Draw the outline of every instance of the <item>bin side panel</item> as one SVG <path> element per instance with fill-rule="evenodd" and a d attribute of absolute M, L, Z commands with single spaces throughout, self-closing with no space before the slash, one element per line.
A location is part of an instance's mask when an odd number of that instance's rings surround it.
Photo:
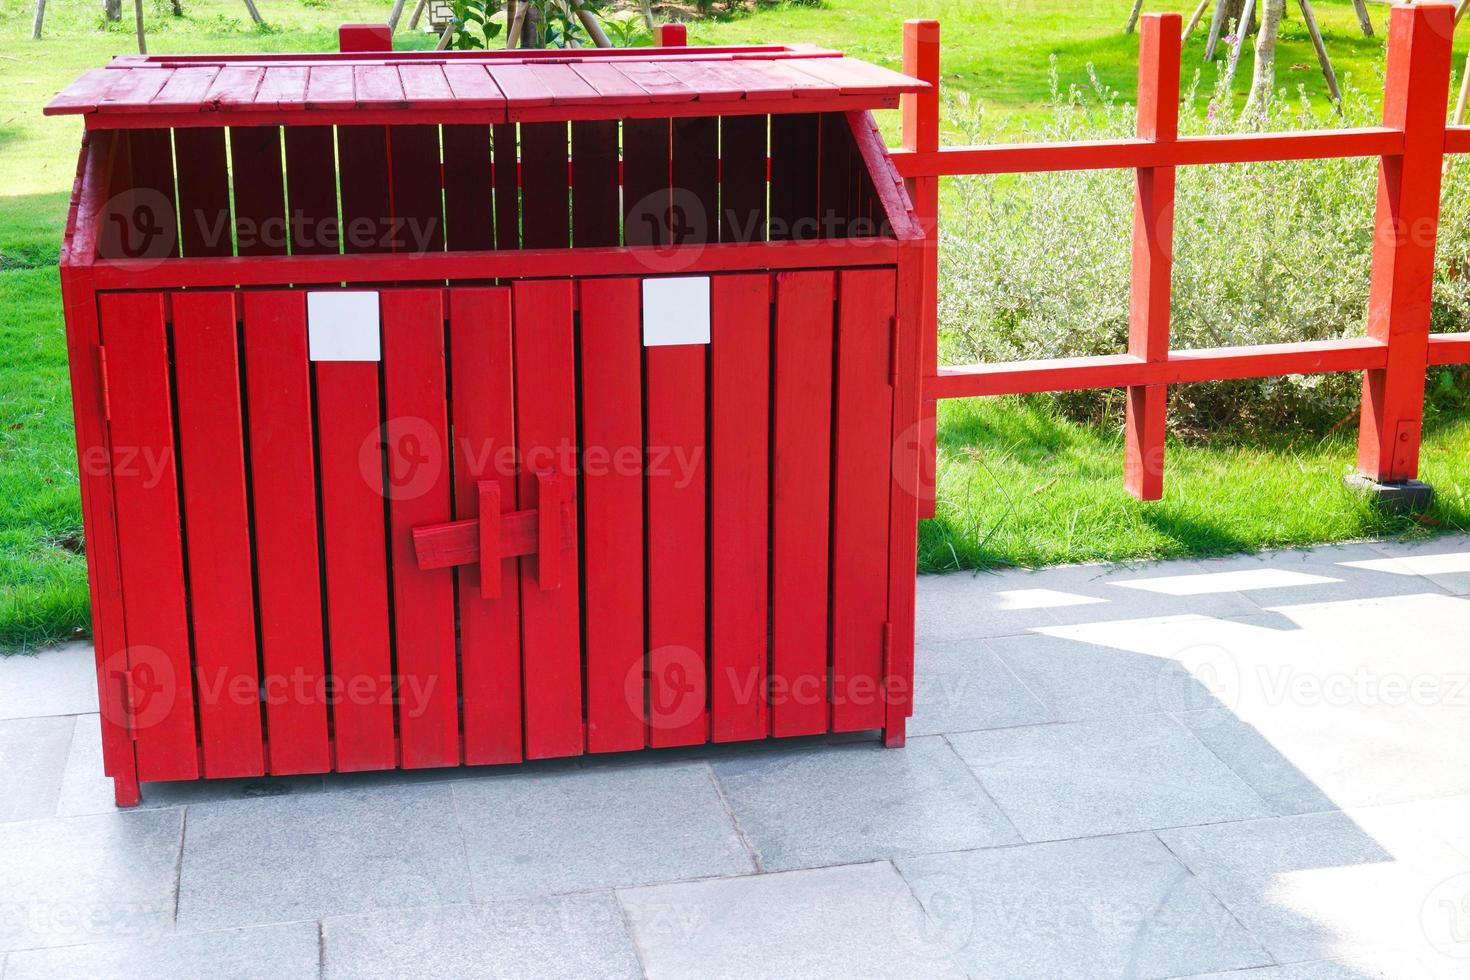
<path fill-rule="evenodd" d="M 338 225 L 338 198 L 334 128 L 314 126 L 287 126 L 284 131 L 290 246 L 293 255 L 337 254 L 342 231 Z"/>
<path fill-rule="evenodd" d="M 516 282 L 513 294 L 517 441 L 521 454 L 518 496 L 520 509 L 539 509 L 538 472 L 558 476 L 569 493 L 575 486 L 577 462 L 572 283 L 563 281 Z M 540 574 L 545 558 L 539 555 L 521 560 L 521 586 L 526 756 L 533 759 L 582 754 L 583 748 L 578 551 L 575 537 L 564 542 L 558 561 L 562 573 L 543 588 Z"/>
<path fill-rule="evenodd" d="M 820 114 L 784 114 L 771 116 L 770 143 L 770 237 L 773 241 L 813 239 L 817 237 L 818 179 L 821 119 Z"/>
<path fill-rule="evenodd" d="M 710 395 L 710 653 L 711 731 L 714 742 L 763 738 L 769 729 L 766 695 L 768 653 L 769 441 L 770 287 L 767 275 L 714 277 L 712 284 Z"/>
<path fill-rule="evenodd" d="M 455 520 L 479 517 L 479 481 L 498 483 L 502 513 L 517 511 L 512 332 L 510 289 L 497 289 L 455 289 L 450 294 L 450 344 L 455 484 Z M 520 601 L 516 558 L 500 560 L 500 595 L 493 599 L 482 597 L 479 565 L 473 564 L 458 568 L 464 744 L 465 763 L 475 765 L 515 762 L 523 759 L 521 682 Z"/>
<path fill-rule="evenodd" d="M 405 768 L 452 766 L 460 762 L 453 570 L 447 569 L 419 570 L 413 540 L 414 528 L 448 522 L 451 517 L 443 290 L 415 289 L 386 291 L 380 293 L 386 405 L 385 433 L 393 578 L 397 678 L 399 683 L 399 723 L 402 763 Z"/>
<path fill-rule="evenodd" d="M 671 230 L 673 241 L 680 244 L 702 244 L 719 240 L 719 121 L 716 116 L 675 119 L 672 124 L 672 178 L 675 191 L 672 201 Z"/>
<path fill-rule="evenodd" d="M 720 151 L 721 207 L 719 237 L 720 242 L 743 242 L 760 241 L 766 238 L 767 208 L 768 127 L 769 116 L 728 116 L 720 118 Z"/>
<path fill-rule="evenodd" d="M 772 506 L 772 729 L 776 736 L 813 734 L 827 730 L 827 688 L 830 466 L 834 276 L 829 272 L 780 273 L 776 279 L 776 302 Z"/>
<path fill-rule="evenodd" d="M 175 135 L 175 152 L 181 245 L 185 257 L 216 257 L 233 255 L 229 182 L 226 158 L 225 129 L 216 127 L 180 128 Z"/>
<path fill-rule="evenodd" d="M 387 126 L 339 126 L 337 130 L 343 250 L 347 254 L 390 252 L 392 208 L 389 179 L 390 171 Z"/>
<path fill-rule="evenodd" d="M 99 250 L 103 258 L 134 257 L 161 258 L 177 257 L 179 253 L 175 180 L 171 134 L 168 129 L 136 129 L 127 131 L 124 139 L 127 164 L 127 182 L 113 185 L 123 187 L 135 206 L 109 209 L 109 213 L 121 213 L 132 217 L 131 227 L 120 235 L 116 220 L 100 228 Z"/>
<path fill-rule="evenodd" d="M 889 559 L 888 528 L 893 390 L 890 381 L 890 347 L 896 280 L 893 270 L 847 270 L 839 274 L 832 542 L 832 729 L 840 732 L 883 728 L 885 717 L 882 687 Z"/>
<path fill-rule="evenodd" d="M 102 340 L 109 353 L 109 393 L 112 421 L 112 460 L 131 682 L 131 721 L 136 740 L 140 780 L 194 779 L 199 775 L 188 620 L 169 373 L 169 355 L 163 296 L 153 293 L 103 295 L 100 301 Z"/>
<path fill-rule="evenodd" d="M 178 417 L 195 659 L 199 697 L 198 713 L 204 772 L 209 778 L 262 775 L 265 766 L 259 698 L 253 579 L 243 433 L 235 297 L 228 292 L 192 292 L 173 296 Z"/>
<path fill-rule="evenodd" d="M 263 686 L 265 693 L 269 770 L 276 774 L 325 772 L 330 766 L 327 713 L 323 697 L 325 674 L 311 401 L 304 295 L 265 291 L 244 295 L 246 374 Z"/>
<path fill-rule="evenodd" d="M 819 238 L 847 238 L 851 212 L 850 172 L 853 154 L 851 132 L 845 115 L 840 113 L 826 113 L 821 116 L 818 189 Z"/>
<path fill-rule="evenodd" d="M 319 362 L 314 364 L 324 570 L 327 602 L 327 631 L 333 680 L 332 713 L 336 771 L 356 771 L 391 768 L 397 764 L 393 707 L 393 687 L 382 465 L 382 444 L 378 365 L 373 362 Z"/>
<path fill-rule="evenodd" d="M 513 124 L 497 124 L 492 127 L 495 228 L 496 249 L 511 250 L 520 248 L 520 201 L 517 126 Z"/>
<path fill-rule="evenodd" d="M 442 129 L 443 146 L 445 231 L 447 244 L 452 251 L 487 251 L 494 248 L 494 211 L 490 130 L 486 125 L 444 125 Z"/>
<path fill-rule="evenodd" d="M 641 748 L 645 746 L 644 637 L 644 575 L 642 453 L 642 380 L 638 279 L 607 279 L 582 282 L 580 336 L 583 498 L 584 589 L 588 741 L 589 752 L 611 752 Z"/>
<path fill-rule="evenodd" d="M 670 120 L 666 118 L 652 119 L 629 119 L 623 121 L 623 183 L 624 245 L 664 245 L 669 243 L 669 192 L 671 176 L 670 163 Z"/>
<path fill-rule="evenodd" d="M 281 128 L 263 126 L 258 127 L 235 127 L 230 129 L 230 152 L 232 169 L 237 176 L 234 186 L 234 206 L 238 255 L 244 256 L 286 255 L 285 194 Z"/>
<path fill-rule="evenodd" d="M 542 249 L 563 249 L 568 247 L 570 240 L 568 129 L 565 122 L 521 123 L 522 240 L 525 248 Z"/>
<path fill-rule="evenodd" d="M 443 251 L 445 240 L 439 127 L 434 124 L 389 127 L 393 222 L 392 239 L 394 252 L 427 253 Z"/>
<path fill-rule="evenodd" d="M 574 247 L 612 247 L 620 244 L 620 224 L 618 123 L 612 119 L 572 123 L 572 232 Z"/>
<path fill-rule="evenodd" d="M 648 701 L 649 744 L 656 747 L 703 743 L 708 737 L 706 661 L 706 478 L 705 473 L 706 345 L 650 346 L 645 351 L 647 433 L 645 459 L 648 532 Z"/>

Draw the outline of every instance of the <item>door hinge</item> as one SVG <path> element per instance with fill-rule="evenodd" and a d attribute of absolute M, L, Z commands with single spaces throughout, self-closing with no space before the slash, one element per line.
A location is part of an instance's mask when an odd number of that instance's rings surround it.
<path fill-rule="evenodd" d="M 98 345 L 97 352 L 99 379 L 99 391 L 104 421 L 111 421 L 110 390 L 106 353 L 104 345 Z"/>

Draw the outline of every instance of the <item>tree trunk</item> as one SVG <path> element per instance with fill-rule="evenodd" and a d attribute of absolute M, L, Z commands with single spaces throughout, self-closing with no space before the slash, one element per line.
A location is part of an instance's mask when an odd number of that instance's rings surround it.
<path fill-rule="evenodd" d="M 33 23 L 32 40 L 39 40 L 42 34 L 45 6 L 45 0 L 37 0 L 36 5 Z"/>
<path fill-rule="evenodd" d="M 171 0 L 171 8 L 173 16 L 180 17 L 184 16 L 181 0 Z"/>
<path fill-rule="evenodd" d="M 390 33 L 395 33 L 404 7 L 404 0 L 395 0 L 388 20 L 388 24 L 390 28 Z"/>
<path fill-rule="evenodd" d="M 263 20 L 253 0 L 244 0 L 248 12 L 253 22 L 258 25 L 262 24 Z"/>
<path fill-rule="evenodd" d="M 142 0 L 134 0 L 135 20 L 139 54 L 147 55 L 145 35 L 144 24 L 143 4 Z"/>
<path fill-rule="evenodd" d="M 104 0 L 103 6 L 105 20 L 109 22 L 117 22 L 121 20 L 121 0 Z"/>
<path fill-rule="evenodd" d="M 1252 85 L 1245 108 L 1246 112 L 1263 112 L 1274 94 L 1275 74 L 1274 66 L 1280 25 L 1284 12 L 1285 0 L 1265 0 L 1265 7 L 1256 43 L 1254 68 Z"/>
<path fill-rule="evenodd" d="M 1132 34 L 1135 30 L 1141 11 L 1143 0 L 1134 0 L 1130 14 L 1125 27 L 1124 34 Z"/>

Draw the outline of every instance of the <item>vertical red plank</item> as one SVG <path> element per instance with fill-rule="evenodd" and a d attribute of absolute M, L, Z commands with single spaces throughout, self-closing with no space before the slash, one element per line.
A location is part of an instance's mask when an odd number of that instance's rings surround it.
<path fill-rule="evenodd" d="M 432 124 L 388 127 L 394 226 L 392 236 L 393 250 L 413 254 L 430 253 L 444 250 L 445 228 L 441 179 L 439 128 Z"/>
<path fill-rule="evenodd" d="M 923 152 L 938 151 L 940 143 L 940 23 L 935 20 L 907 20 L 904 25 L 903 46 L 903 72 L 930 84 L 930 91 L 901 96 L 902 144 L 905 149 Z M 921 343 L 922 378 L 937 376 L 937 355 L 939 179 L 935 177 L 917 177 L 906 181 L 914 212 L 925 235 L 920 274 L 924 291 L 918 327 Z M 920 519 L 935 516 L 936 442 L 936 402 L 932 399 L 922 399 L 918 427 L 920 447 L 917 494 Z M 880 226 L 886 227 L 886 220 L 880 218 Z"/>
<path fill-rule="evenodd" d="M 481 251 L 494 249 L 494 215 L 492 158 L 489 127 L 481 125 L 444 125 L 443 129 L 445 234 L 448 249 L 459 251 Z"/>
<path fill-rule="evenodd" d="M 818 210 L 819 223 L 818 238 L 847 238 L 850 216 L 850 189 L 851 137 L 846 115 L 841 113 L 826 113 L 821 116 L 819 167 Z"/>
<path fill-rule="evenodd" d="M 495 226 L 496 249 L 511 250 L 520 248 L 520 181 L 517 144 L 517 126 L 513 124 L 492 125 Z"/>
<path fill-rule="evenodd" d="M 175 350 L 181 456 L 199 704 L 198 710 L 205 776 L 212 777 L 253 776 L 265 772 L 260 711 L 252 571 L 236 321 L 235 295 L 227 292 L 189 292 L 173 297 Z"/>
<path fill-rule="evenodd" d="M 285 255 L 287 250 L 287 235 L 284 173 L 281 146 L 282 136 L 280 127 L 235 127 L 230 129 L 231 168 L 237 176 L 234 186 L 234 205 L 237 252 L 241 256 Z"/>
<path fill-rule="evenodd" d="M 343 233 L 338 224 L 338 196 L 334 131 L 332 127 L 304 126 L 289 126 L 284 128 L 290 250 L 293 255 L 337 254 Z"/>
<path fill-rule="evenodd" d="M 1450 71 L 1453 10 L 1447 6 L 1395 6 L 1391 14 L 1383 125 L 1405 131 L 1403 156 L 1383 158 L 1380 165 L 1369 310 L 1368 334 L 1389 345 L 1387 368 L 1365 372 L 1358 457 L 1358 472 L 1380 483 L 1414 480 L 1418 472 L 1440 196 L 1447 94 Z"/>
<path fill-rule="evenodd" d="M 402 765 L 407 769 L 459 765 L 458 698 L 454 620 L 454 577 L 451 569 L 419 570 L 412 538 L 414 528 L 451 520 L 443 291 L 426 289 L 386 291 L 380 294 L 383 341 L 386 445 L 393 582 Z"/>
<path fill-rule="evenodd" d="M 620 221 L 618 139 L 618 123 L 612 120 L 572 122 L 572 226 L 573 244 L 577 247 L 602 247 L 620 245 Z"/>
<path fill-rule="evenodd" d="M 719 240 L 719 120 L 715 117 L 692 117 L 673 120 L 672 125 L 672 202 L 671 229 L 672 241 L 677 244 L 701 244 Z"/>
<path fill-rule="evenodd" d="M 776 279 L 772 509 L 772 733 L 779 736 L 811 734 L 827 730 L 830 463 L 834 276 L 827 272 L 780 273 Z"/>
<path fill-rule="evenodd" d="M 327 711 L 321 695 L 325 686 L 325 671 L 311 400 L 304 293 L 262 292 L 244 294 L 246 375 L 261 651 L 264 673 L 269 769 L 274 774 L 322 772 L 330 768 Z"/>
<path fill-rule="evenodd" d="M 103 223 L 99 230 L 98 251 L 103 258 L 170 258 L 179 255 L 177 209 L 170 130 L 164 129 L 135 129 L 126 131 L 120 138 L 119 148 L 126 177 L 116 185 L 124 188 L 117 201 L 109 205 L 107 213 L 121 216 Z"/>
<path fill-rule="evenodd" d="M 773 241 L 815 239 L 818 233 L 817 218 L 819 183 L 820 114 L 779 114 L 771 117 L 770 146 L 770 237 Z"/>
<path fill-rule="evenodd" d="M 577 478 L 572 282 L 566 280 L 517 282 L 513 291 L 517 442 L 522 463 L 517 490 L 521 510 L 539 509 L 541 502 L 538 474 L 558 474 L 571 492 Z M 524 677 L 525 745 L 527 758 L 543 758 L 581 754 L 583 750 L 579 594 L 576 537 L 564 541 L 560 564 L 563 571 L 558 588 L 543 588 L 539 576 L 544 557 L 526 557 L 520 562 Z"/>
<path fill-rule="evenodd" d="M 130 671 L 131 722 L 137 742 L 138 777 L 144 780 L 195 779 L 199 773 L 195 728 L 193 682 L 173 426 L 168 344 L 163 297 L 157 293 L 108 294 L 101 297 L 102 341 L 107 348 L 112 447 L 111 469 L 114 486 Z"/>
<path fill-rule="evenodd" d="M 588 749 L 594 752 L 623 751 L 645 746 L 643 651 L 644 641 L 641 332 L 639 282 L 633 279 L 587 280 L 581 284 L 581 395 L 583 466 L 583 520 Z"/>
<path fill-rule="evenodd" d="M 392 768 L 397 764 L 392 701 L 393 681 L 384 522 L 385 508 L 381 467 L 379 374 L 376 362 L 316 362 L 314 366 L 328 638 L 333 679 L 332 719 L 338 772 Z"/>
<path fill-rule="evenodd" d="M 225 130 L 214 127 L 178 129 L 175 139 L 180 232 L 183 255 L 187 257 L 218 257 L 233 255 L 231 227 L 229 176 L 226 161 Z"/>
<path fill-rule="evenodd" d="M 392 209 L 387 128 L 382 126 L 342 126 L 337 128 L 343 251 L 348 254 L 388 252 L 391 248 Z"/>
<path fill-rule="evenodd" d="M 656 747 L 702 743 L 708 739 L 706 643 L 706 604 L 705 345 L 649 346 L 645 355 L 647 424 L 645 466 L 647 500 L 648 696 L 649 744 Z"/>
<path fill-rule="evenodd" d="M 721 189 L 720 242 L 747 242 L 764 240 L 766 236 L 767 212 L 768 116 L 725 116 L 720 119 L 720 169 Z"/>
<path fill-rule="evenodd" d="M 562 122 L 521 124 L 522 188 L 522 228 L 523 246 L 528 249 L 568 247 L 570 240 L 568 126 Z"/>
<path fill-rule="evenodd" d="M 832 729 L 838 732 L 883 728 L 885 713 L 882 690 L 889 563 L 888 532 L 893 396 L 890 369 L 892 319 L 894 312 L 896 277 L 892 270 L 847 270 L 838 275 L 837 375 L 835 385 L 835 436 L 832 504 Z"/>
<path fill-rule="evenodd" d="M 1166 360 L 1169 348 L 1174 209 L 1176 173 L 1174 166 L 1138 169 L 1134 224 L 1132 288 L 1130 314 L 1129 353 L 1150 361 Z M 1180 17 L 1175 14 L 1150 14 L 1140 24 L 1140 45 L 1138 137 L 1162 143 L 1177 139 L 1180 66 Z M 1125 487 L 1139 500 L 1156 500 L 1162 498 L 1167 398 L 1167 386 L 1153 385 L 1128 388 L 1125 428 Z"/>
<path fill-rule="evenodd" d="M 623 183 L 624 245 L 667 245 L 670 239 L 670 119 L 629 119 L 623 121 Z"/>
<path fill-rule="evenodd" d="M 455 481 L 455 520 L 480 517 L 480 481 L 491 481 L 498 486 L 502 513 L 517 510 L 511 298 L 510 289 L 454 289 L 450 297 L 450 338 Z M 488 600 L 481 595 L 479 566 L 461 566 L 458 573 L 461 642 L 464 756 L 467 765 L 519 762 L 523 757 L 521 681 L 520 600 L 516 558 L 501 559 L 499 596 Z"/>
<path fill-rule="evenodd" d="M 719 742 L 762 738 L 769 732 L 766 693 L 768 653 L 769 444 L 770 284 L 766 275 L 718 276 L 712 280 L 709 495 L 710 516 L 710 703 L 712 740 Z"/>

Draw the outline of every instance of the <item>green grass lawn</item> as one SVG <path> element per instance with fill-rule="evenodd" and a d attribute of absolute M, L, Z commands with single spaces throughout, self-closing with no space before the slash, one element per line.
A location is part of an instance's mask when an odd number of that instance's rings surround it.
<path fill-rule="evenodd" d="M 1433 425 L 1426 435 L 1425 472 L 1442 492 L 1435 511 L 1418 522 L 1383 518 L 1340 486 L 1354 454 L 1350 435 L 1257 447 L 1213 442 L 1172 447 L 1167 500 L 1150 506 L 1131 501 L 1122 491 L 1118 430 L 1061 422 L 1039 402 L 992 401 L 945 404 L 942 412 L 940 518 L 921 529 L 922 558 L 927 569 L 1209 553 L 1470 526 L 1470 420 Z M 33 0 L 0 1 L 0 349 L 0 648 L 24 648 L 85 631 L 88 617 L 60 300 L 55 268 L 80 129 L 76 119 L 42 117 L 43 103 L 84 70 L 132 49 L 131 21 L 104 31 L 96 0 L 50 0 L 45 40 L 28 40 Z M 997 4 L 968 1 L 831 0 L 824 6 L 790 5 L 694 25 L 693 42 L 807 41 L 837 47 L 879 63 L 898 66 L 902 19 L 930 15 L 944 22 L 944 82 L 1016 123 L 1036 118 L 1049 96 L 1049 58 L 1055 54 L 1062 84 L 1086 84 L 1089 63 L 1105 85 L 1132 92 L 1137 39 L 1121 35 L 1127 0 L 1054 0 Z M 239 0 L 183 0 L 188 16 L 176 20 L 161 0 L 146 0 L 152 51 L 333 50 L 338 22 L 384 18 L 389 0 L 260 0 L 269 28 L 253 28 Z M 1386 6 L 1372 5 L 1381 36 L 1363 40 L 1347 0 L 1319 0 L 1317 7 L 1339 70 L 1363 90 L 1377 91 Z M 1321 80 L 1298 17 L 1285 25 L 1280 79 L 1320 95 Z M 1202 33 L 1186 49 L 1186 65 L 1199 63 Z M 400 37 L 400 46 L 427 46 L 430 39 Z M 882 125 L 891 134 L 897 125 L 889 112 Z M 1146 10 L 1170 9 L 1150 0 Z"/>

